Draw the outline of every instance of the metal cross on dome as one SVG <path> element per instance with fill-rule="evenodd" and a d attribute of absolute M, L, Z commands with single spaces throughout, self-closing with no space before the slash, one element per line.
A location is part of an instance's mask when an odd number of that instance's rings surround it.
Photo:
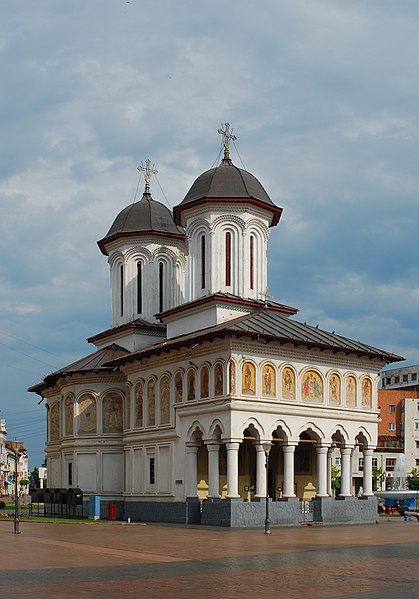
<path fill-rule="evenodd" d="M 233 141 L 233 142 L 237 139 L 235 135 L 233 135 L 233 128 L 230 129 L 230 124 L 227 122 L 218 129 L 218 133 L 223 136 L 224 150 L 224 159 L 229 160 L 230 158 L 229 154 L 229 150 L 230 142 Z"/>
<path fill-rule="evenodd" d="M 152 175 L 158 173 L 157 169 L 154 168 L 155 164 L 154 163 L 151 167 L 151 163 L 150 159 L 146 159 L 145 162 L 145 167 L 143 163 L 143 162 L 137 167 L 137 171 L 138 170 L 144 174 L 145 184 L 145 193 L 150 193 L 150 180 Z"/>

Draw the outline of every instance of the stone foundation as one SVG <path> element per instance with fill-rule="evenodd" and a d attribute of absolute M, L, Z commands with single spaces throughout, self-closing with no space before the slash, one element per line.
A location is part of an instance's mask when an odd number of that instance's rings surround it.
<path fill-rule="evenodd" d="M 330 497 L 313 498 L 313 521 L 328 524 L 359 523 L 372 523 L 376 521 L 377 517 L 377 501 L 376 497 L 366 497 L 358 498 L 352 497 L 338 497 L 334 499 Z"/>

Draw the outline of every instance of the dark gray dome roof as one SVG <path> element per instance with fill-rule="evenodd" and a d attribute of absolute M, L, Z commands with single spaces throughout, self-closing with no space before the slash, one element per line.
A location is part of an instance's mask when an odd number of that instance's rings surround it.
<path fill-rule="evenodd" d="M 119 213 L 106 236 L 97 243 L 103 254 L 107 255 L 106 244 L 120 237 L 151 234 L 162 236 L 176 237 L 184 239 L 185 235 L 183 229 L 175 224 L 171 211 L 162 204 L 153 200 L 149 193 L 144 193 L 141 200 L 126 207 Z"/>
<path fill-rule="evenodd" d="M 182 211 L 194 204 L 206 201 L 222 201 L 227 199 L 231 201 L 245 201 L 263 206 L 274 213 L 272 225 L 276 225 L 283 210 L 274 204 L 257 178 L 247 171 L 234 166 L 230 159 L 224 159 L 218 167 L 209 170 L 201 174 L 195 181 L 181 203 L 174 208 L 175 223 L 180 224 L 180 216 Z"/>

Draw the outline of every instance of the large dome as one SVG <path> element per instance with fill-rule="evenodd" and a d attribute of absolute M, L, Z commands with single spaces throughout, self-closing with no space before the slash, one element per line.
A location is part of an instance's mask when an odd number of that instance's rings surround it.
<path fill-rule="evenodd" d="M 162 236 L 175 237 L 184 239 L 185 235 L 183 229 L 175 224 L 171 211 L 160 203 L 152 199 L 150 193 L 144 193 L 141 200 L 128 206 L 121 211 L 116 218 L 106 236 L 97 243 L 103 254 L 107 255 L 106 245 L 110 242 L 121 237 L 128 237 L 139 235 L 153 234 Z"/>
<path fill-rule="evenodd" d="M 181 203 L 174 208 L 175 223 L 181 224 L 181 215 L 182 211 L 194 205 L 203 203 L 208 201 L 213 202 L 229 201 L 231 202 L 244 201 L 259 205 L 267 209 L 273 213 L 272 226 L 278 223 L 282 210 L 274 204 L 257 178 L 247 171 L 234 166 L 230 159 L 224 159 L 218 167 L 209 170 L 201 174 L 195 181 Z"/>

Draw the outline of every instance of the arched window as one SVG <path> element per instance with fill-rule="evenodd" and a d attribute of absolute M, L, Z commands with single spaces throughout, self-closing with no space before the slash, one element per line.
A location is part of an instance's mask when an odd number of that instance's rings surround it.
<path fill-rule="evenodd" d="M 164 308 L 164 266 L 163 262 L 159 262 L 159 271 L 158 275 L 159 279 L 159 312 L 162 312 Z"/>
<path fill-rule="evenodd" d="M 124 268 L 122 264 L 121 264 L 119 268 L 119 275 L 120 282 L 119 280 L 120 286 L 120 316 L 122 317 L 124 313 Z"/>
<path fill-rule="evenodd" d="M 231 286 L 231 233 L 227 231 L 225 238 L 225 282 L 226 286 Z"/>
<path fill-rule="evenodd" d="M 201 289 L 205 289 L 206 283 L 206 239 L 204 234 L 202 235 L 201 236 Z"/>
<path fill-rule="evenodd" d="M 254 237 L 252 234 L 250 237 L 249 258 L 249 273 L 250 285 L 250 289 L 254 289 Z"/>
<path fill-rule="evenodd" d="M 137 314 L 142 314 L 143 309 L 142 308 L 142 287 L 143 283 L 142 278 L 143 275 L 142 270 L 142 263 L 138 261 L 137 266 Z"/>

